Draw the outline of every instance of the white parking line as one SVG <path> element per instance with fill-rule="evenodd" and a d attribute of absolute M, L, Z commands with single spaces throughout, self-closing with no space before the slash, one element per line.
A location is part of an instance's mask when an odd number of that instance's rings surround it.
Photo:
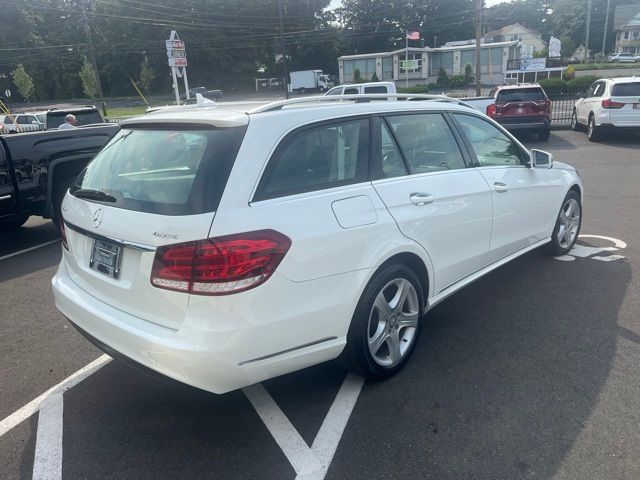
<path fill-rule="evenodd" d="M 112 359 L 106 353 L 51 388 L 21 408 L 4 419 L 0 423 L 0 437 L 25 420 L 35 413 L 40 407 L 44 400 L 51 394 L 57 391 L 62 392 L 76 385 L 99 369 Z"/>
<path fill-rule="evenodd" d="M 60 480 L 62 476 L 63 430 L 63 391 L 56 391 L 50 395 L 42 402 L 39 413 L 36 442 L 32 476 L 33 480 Z"/>
<path fill-rule="evenodd" d="M 325 477 L 342 435 L 364 383 L 364 378 L 349 373 L 345 379 L 318 432 L 310 449 L 306 443 L 289 420 L 263 386 L 259 384 L 246 387 L 243 391 L 252 404 L 265 425 L 297 473 L 296 480 L 321 480 Z"/>
<path fill-rule="evenodd" d="M 58 239 L 47 242 L 19 251 L 0 257 L 0 261 L 6 259 L 25 253 L 56 243 L 60 241 L 61 240 Z"/>

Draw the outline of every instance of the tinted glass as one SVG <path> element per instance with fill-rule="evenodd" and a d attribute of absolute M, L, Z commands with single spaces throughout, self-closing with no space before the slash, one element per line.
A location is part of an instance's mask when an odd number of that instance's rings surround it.
<path fill-rule="evenodd" d="M 612 96 L 631 96 L 640 97 L 640 82 L 630 83 L 618 84 L 614 85 L 612 91 Z"/>
<path fill-rule="evenodd" d="M 547 99 L 542 89 L 538 87 L 534 87 L 530 88 L 506 89 L 499 91 L 497 97 L 496 102 L 502 103 L 532 101 L 543 101 Z"/>
<path fill-rule="evenodd" d="M 480 165 L 481 166 L 494 166 L 517 165 L 521 165 L 521 152 L 517 145 L 508 137 L 492 124 L 476 116 L 460 114 L 454 114 L 457 120 L 470 143 Z"/>
<path fill-rule="evenodd" d="M 357 88 L 347 88 L 344 90 L 344 94 L 346 95 L 357 94 L 359 93 Z"/>
<path fill-rule="evenodd" d="M 77 124 L 78 126 L 89 125 L 99 123 L 104 123 L 104 121 L 97 110 L 87 110 L 78 112 L 70 111 L 62 111 L 58 112 L 54 111 L 47 113 L 46 125 L 47 129 L 55 129 L 64 123 L 65 123 L 65 116 L 70 113 L 76 116 Z"/>
<path fill-rule="evenodd" d="M 381 167 L 384 177 L 387 178 L 407 175 L 408 171 L 401 153 L 386 124 L 381 123 Z"/>
<path fill-rule="evenodd" d="M 595 86 L 595 88 L 592 94 L 593 97 L 600 97 L 604 94 L 605 86 L 604 82 L 598 82 Z"/>
<path fill-rule="evenodd" d="M 340 95 L 342 90 L 342 87 L 337 87 L 339 88 L 334 88 L 330 90 L 327 93 L 327 95 Z"/>
<path fill-rule="evenodd" d="M 353 121 L 317 127 L 302 131 L 287 139 L 279 147 L 266 170 L 260 183 L 256 199 L 259 200 L 324 189 L 365 181 L 367 177 L 368 149 L 368 120 Z"/>
<path fill-rule="evenodd" d="M 424 114 L 391 116 L 387 118 L 397 138 L 405 158 L 408 163 L 412 173 L 421 173 L 444 170 L 465 168 L 465 164 L 458 145 L 449 127 L 441 114 Z"/>
<path fill-rule="evenodd" d="M 170 215 L 203 213 L 215 210 L 221 196 L 244 133 L 243 127 L 221 129 L 183 130 L 121 129 L 81 173 L 70 190 L 73 195 L 79 188 L 103 191 L 115 198 L 113 206 L 132 210 Z"/>
<path fill-rule="evenodd" d="M 17 123 L 20 124 L 26 124 L 30 123 L 30 120 L 28 116 L 23 115 L 19 115 L 17 118 Z"/>
<path fill-rule="evenodd" d="M 365 87 L 364 89 L 364 93 L 367 94 L 380 94 L 380 93 L 384 94 L 388 93 L 387 88 L 386 86 L 372 86 L 370 87 Z"/>

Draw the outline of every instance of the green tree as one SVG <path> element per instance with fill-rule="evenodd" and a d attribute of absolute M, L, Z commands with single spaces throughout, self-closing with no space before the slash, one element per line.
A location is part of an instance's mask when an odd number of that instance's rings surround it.
<path fill-rule="evenodd" d="M 371 82 L 378 82 L 380 81 L 377 75 L 378 74 L 374 72 L 371 78 Z"/>
<path fill-rule="evenodd" d="M 141 64 L 139 77 L 141 86 L 143 90 L 147 94 L 151 92 L 156 76 L 154 69 L 144 60 Z"/>
<path fill-rule="evenodd" d="M 92 66 L 89 62 L 86 57 L 85 57 L 81 68 L 79 72 L 79 76 L 82 82 L 83 92 L 89 97 L 93 99 L 97 97 L 98 95 L 97 78 L 94 70 Z"/>
<path fill-rule="evenodd" d="M 362 79 L 360 70 L 357 67 L 353 72 L 353 77 L 354 83 L 360 83 L 363 81 Z"/>
<path fill-rule="evenodd" d="M 561 48 L 561 56 L 566 57 L 571 57 L 576 49 L 576 45 L 574 41 L 571 37 L 567 35 L 560 36 Z"/>
<path fill-rule="evenodd" d="M 464 73 L 464 77 L 467 84 L 471 83 L 473 80 L 473 68 L 470 64 L 466 64 L 465 66 Z"/>
<path fill-rule="evenodd" d="M 18 64 L 16 68 L 12 73 L 13 81 L 21 96 L 25 98 L 29 102 L 35 92 L 35 88 L 33 80 L 31 76 L 27 73 L 22 64 Z"/>

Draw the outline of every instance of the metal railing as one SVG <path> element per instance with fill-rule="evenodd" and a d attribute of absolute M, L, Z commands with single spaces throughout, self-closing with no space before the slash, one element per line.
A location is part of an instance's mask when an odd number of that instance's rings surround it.
<path fill-rule="evenodd" d="M 551 107 L 552 115 L 551 120 L 552 126 L 558 126 L 558 127 L 571 125 L 570 124 L 574 105 L 579 95 L 577 94 L 559 94 L 555 95 L 549 95 L 551 102 Z"/>

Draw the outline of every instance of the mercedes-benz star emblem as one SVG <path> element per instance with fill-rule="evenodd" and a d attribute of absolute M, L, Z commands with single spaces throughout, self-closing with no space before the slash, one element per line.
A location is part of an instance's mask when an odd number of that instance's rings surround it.
<path fill-rule="evenodd" d="M 103 218 L 103 209 L 99 209 L 94 212 L 92 219 L 92 223 L 94 228 L 95 228 L 99 227 L 102 222 Z"/>

